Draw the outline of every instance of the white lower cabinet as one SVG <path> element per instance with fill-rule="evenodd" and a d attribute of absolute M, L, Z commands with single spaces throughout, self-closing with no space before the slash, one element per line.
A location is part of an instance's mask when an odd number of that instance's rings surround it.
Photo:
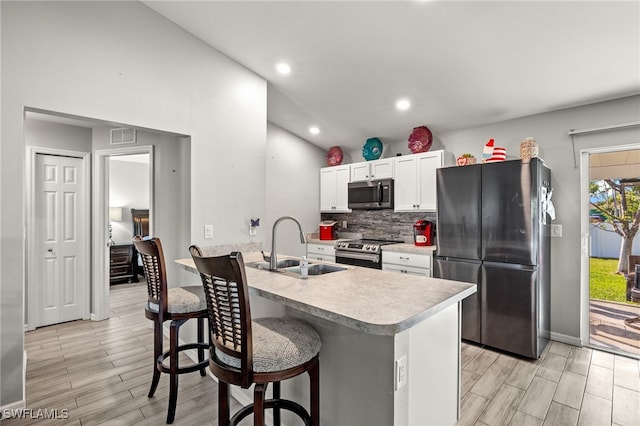
<path fill-rule="evenodd" d="M 312 260 L 317 260 L 327 262 L 335 263 L 335 249 L 333 245 L 327 244 L 307 243 L 307 259 Z"/>
<path fill-rule="evenodd" d="M 382 269 L 385 270 L 409 274 L 431 277 L 432 275 L 432 254 L 421 254 L 397 252 L 382 251 Z"/>

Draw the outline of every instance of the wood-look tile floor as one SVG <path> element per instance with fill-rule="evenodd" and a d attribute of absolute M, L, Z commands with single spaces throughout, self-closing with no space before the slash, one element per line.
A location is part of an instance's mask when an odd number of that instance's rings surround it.
<path fill-rule="evenodd" d="M 34 413 L 43 409 L 68 410 L 68 418 L 55 420 L 17 419 L 2 420 L 2 425 L 53 424 L 76 425 L 128 425 L 165 424 L 168 395 L 167 378 L 163 376 L 154 398 L 146 397 L 151 377 L 152 337 L 150 322 L 144 317 L 143 308 L 146 292 L 144 284 L 123 284 L 111 288 L 111 318 L 102 322 L 78 321 L 42 328 L 26 333 L 25 340 L 28 361 L 26 389 L 27 407 Z M 527 360 L 464 343 L 462 347 L 462 414 L 458 425 L 640 425 L 640 362 L 636 360 L 600 351 L 552 342 L 538 361 Z M 217 390 L 213 380 L 195 373 L 181 376 L 175 425 L 217 425 Z M 242 424 L 252 424 L 249 417 Z"/>

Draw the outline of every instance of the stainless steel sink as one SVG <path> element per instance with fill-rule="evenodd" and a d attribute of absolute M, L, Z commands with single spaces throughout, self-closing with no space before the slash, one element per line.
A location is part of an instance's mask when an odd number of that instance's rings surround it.
<path fill-rule="evenodd" d="M 300 261 L 299 259 L 282 259 L 277 261 L 276 268 L 280 269 L 293 267 L 299 265 Z M 257 261 L 246 265 L 251 266 L 258 269 L 269 269 L 269 261 Z"/>
<path fill-rule="evenodd" d="M 300 277 L 300 269 L 299 265 L 300 261 L 299 259 L 282 259 L 277 261 L 277 270 L 273 271 L 295 277 Z M 308 275 L 311 276 L 321 275 L 329 273 L 343 271 L 348 269 L 347 267 L 343 267 L 326 264 L 319 264 L 309 264 L 308 269 Z M 259 269 L 269 270 L 269 262 L 265 261 L 255 261 L 257 262 L 246 263 L 247 266 Z"/>
<path fill-rule="evenodd" d="M 312 276 L 313 275 L 321 275 L 329 273 L 343 271 L 349 268 L 336 266 L 325 264 L 311 264 L 308 268 L 308 275 Z M 296 274 L 300 274 L 300 270 L 299 266 L 297 267 L 288 268 L 286 272 L 291 272 Z"/>

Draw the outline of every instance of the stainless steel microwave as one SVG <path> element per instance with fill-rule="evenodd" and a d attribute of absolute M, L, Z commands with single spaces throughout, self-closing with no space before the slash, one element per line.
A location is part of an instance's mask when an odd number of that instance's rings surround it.
<path fill-rule="evenodd" d="M 348 183 L 348 207 L 351 209 L 392 209 L 394 197 L 393 193 L 394 183 L 393 179 L 384 179 L 380 180 L 376 180 Z"/>

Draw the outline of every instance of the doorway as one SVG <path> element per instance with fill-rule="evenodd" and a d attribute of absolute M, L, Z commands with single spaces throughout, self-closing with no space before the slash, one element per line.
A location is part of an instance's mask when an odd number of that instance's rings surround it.
<path fill-rule="evenodd" d="M 136 250 L 131 240 L 136 234 L 134 222 L 143 212 L 148 218 L 151 212 L 150 193 L 150 167 L 151 159 L 148 153 L 140 154 L 133 154 L 113 155 L 108 158 L 108 191 L 109 223 L 110 267 L 109 274 L 110 286 L 125 283 L 140 282 L 139 277 L 141 270 Z"/>
<path fill-rule="evenodd" d="M 104 231 L 94 234 L 94 289 L 93 304 L 94 310 L 93 319 L 100 320 L 108 318 L 109 295 L 111 284 L 123 281 L 133 281 L 137 275 L 137 257 L 131 241 L 133 237 L 133 222 L 131 210 L 149 210 L 149 230 L 151 236 L 154 224 L 153 215 L 154 198 L 153 145 L 96 150 L 94 160 L 94 179 L 93 192 L 98 195 L 94 197 L 94 225 Z M 111 260 L 114 249 L 118 252 L 113 254 L 118 260 L 126 254 L 126 259 L 122 259 L 123 265 L 117 265 L 113 269 Z"/>
<path fill-rule="evenodd" d="M 640 359 L 640 302 L 631 298 L 630 286 L 634 285 L 633 276 L 629 275 L 633 268 L 629 263 L 629 255 L 640 255 L 640 232 L 634 231 L 640 195 L 640 148 L 627 146 L 588 150 L 583 152 L 582 167 L 589 173 L 583 173 L 583 196 L 586 200 L 588 234 L 583 233 L 583 241 L 588 241 L 583 246 L 583 255 L 588 263 L 588 346 Z"/>

